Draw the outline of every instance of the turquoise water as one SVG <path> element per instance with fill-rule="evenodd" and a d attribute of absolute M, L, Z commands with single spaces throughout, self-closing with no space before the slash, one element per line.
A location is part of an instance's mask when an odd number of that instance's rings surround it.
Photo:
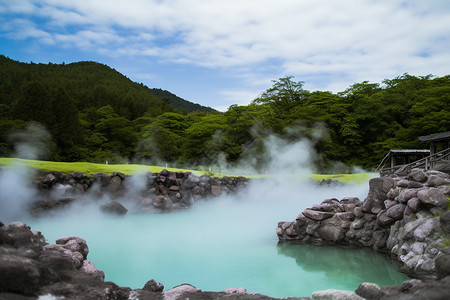
<path fill-rule="evenodd" d="M 135 215 L 129 214 L 122 218 L 110 217 L 101 214 L 93 207 L 79 207 L 69 214 L 38 220 L 28 220 L 33 229 L 42 231 L 49 242 L 54 243 L 55 239 L 65 236 L 76 235 L 85 238 L 90 248 L 89 259 L 106 274 L 106 280 L 113 281 L 119 285 L 140 288 L 151 278 L 163 283 L 166 290 L 183 283 L 189 283 L 202 290 L 217 291 L 232 287 L 243 287 L 250 291 L 276 297 L 309 296 L 316 290 L 333 289 L 355 290 L 361 282 L 373 282 L 383 286 L 399 284 L 408 278 L 394 267 L 387 258 L 372 251 L 333 247 L 320 247 L 308 245 L 279 244 L 275 232 L 278 221 L 293 220 L 303 209 L 332 195 L 362 196 L 368 192 L 364 188 L 356 187 L 341 189 L 320 189 L 304 186 L 288 191 L 296 193 L 284 196 L 285 189 L 276 191 L 261 189 L 233 198 L 224 198 L 198 203 L 189 210 L 161 214 Z"/>

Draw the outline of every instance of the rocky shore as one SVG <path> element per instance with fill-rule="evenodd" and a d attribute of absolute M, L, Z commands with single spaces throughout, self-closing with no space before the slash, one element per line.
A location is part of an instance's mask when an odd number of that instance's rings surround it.
<path fill-rule="evenodd" d="M 127 176 L 119 172 L 111 174 L 98 173 L 91 177 L 79 172 L 74 172 L 70 174 L 63 174 L 59 172 L 50 171 L 40 176 L 34 185 L 38 192 L 39 200 L 32 203 L 29 211 L 34 215 L 41 215 L 83 201 L 97 202 L 104 211 L 117 214 L 125 214 L 130 210 L 136 213 L 161 212 L 188 208 L 201 199 L 205 199 L 221 195 L 234 193 L 246 187 L 248 183 L 248 179 L 244 177 L 226 177 L 218 178 L 207 175 L 196 175 L 189 172 L 171 172 L 165 169 L 158 173 L 149 172 L 137 175 Z"/>
<path fill-rule="evenodd" d="M 404 177 L 382 177 L 370 179 L 368 197 L 362 201 L 358 198 L 326 199 L 321 203 L 306 209 L 298 215 L 295 221 L 279 222 L 277 232 L 280 242 L 296 242 L 316 244 L 331 244 L 373 248 L 378 251 L 391 255 L 401 263 L 403 271 L 412 277 L 432 281 L 426 284 L 434 284 L 437 292 L 428 298 L 417 297 L 414 299 L 447 299 L 450 295 L 450 278 L 446 277 L 450 272 L 450 210 L 450 178 L 448 174 L 437 171 L 424 171 L 416 169 Z M 368 299 L 389 299 L 388 292 L 416 289 L 425 291 L 425 283 L 417 279 L 408 282 L 402 288 L 382 288 L 371 285 L 362 285 L 356 292 Z M 409 292 L 408 297 L 414 297 Z"/>
<path fill-rule="evenodd" d="M 370 181 L 368 197 L 363 201 L 356 198 L 328 199 L 303 211 L 294 221 L 278 223 L 277 234 L 281 243 L 337 244 L 346 246 L 369 247 L 391 255 L 401 263 L 403 270 L 416 279 L 405 281 L 401 286 L 381 287 L 372 283 L 363 283 L 354 291 L 325 290 L 313 293 L 311 297 L 289 298 L 298 299 L 449 299 L 450 295 L 450 251 L 449 247 L 450 215 L 449 209 L 450 179 L 447 174 L 434 171 L 413 170 L 408 176 L 392 178 L 388 177 L 375 178 Z M 64 237 L 57 240 L 55 244 L 48 244 L 41 233 L 33 230 L 23 223 L 15 222 L 6 226 L 0 222 L 0 299 L 188 299 L 276 299 L 254 293 L 248 293 L 244 288 L 231 288 L 220 292 L 202 291 L 187 283 L 164 291 L 164 285 L 152 279 L 140 289 L 121 287 L 112 282 L 105 281 L 105 274 L 88 259 L 89 247 L 81 237 Z M 146 173 L 138 181 L 117 172 L 111 175 L 99 174 L 90 178 L 80 173 L 65 175 L 55 172 L 49 172 L 36 182 L 41 200 L 34 202 L 30 209 L 33 214 L 43 215 L 80 201 L 93 201 L 95 195 L 107 194 L 107 200 L 98 204 L 109 213 L 124 214 L 130 206 L 138 212 L 158 212 L 186 208 L 204 197 L 236 192 L 247 185 L 248 181 L 241 177 L 212 178 L 208 175 L 196 176 L 189 173 L 175 173 L 166 171 L 156 174 Z"/>

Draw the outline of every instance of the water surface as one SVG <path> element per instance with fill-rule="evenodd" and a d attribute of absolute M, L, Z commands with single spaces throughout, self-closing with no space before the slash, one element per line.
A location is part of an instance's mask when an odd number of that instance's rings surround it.
<path fill-rule="evenodd" d="M 367 250 L 279 243 L 275 232 L 278 221 L 293 220 L 303 209 L 328 197 L 358 196 L 363 199 L 367 192 L 365 186 L 357 186 L 331 189 L 306 186 L 280 186 L 276 189 L 263 186 L 250 188 L 245 194 L 231 198 L 220 198 L 199 202 L 189 210 L 158 214 L 127 215 L 121 218 L 102 215 L 94 207 L 79 207 L 70 214 L 28 222 L 34 229 L 42 231 L 50 243 L 63 236 L 77 235 L 87 240 L 90 251 L 88 258 L 94 262 L 97 268 L 105 271 L 107 281 L 113 281 L 119 285 L 140 288 L 151 278 L 163 283 L 166 290 L 183 283 L 189 283 L 202 290 L 217 291 L 232 287 L 244 287 L 249 291 L 277 297 L 310 296 L 314 291 L 334 288 L 354 291 L 361 282 L 372 282 L 383 286 L 399 284 L 409 278 L 396 270 L 387 257 Z"/>

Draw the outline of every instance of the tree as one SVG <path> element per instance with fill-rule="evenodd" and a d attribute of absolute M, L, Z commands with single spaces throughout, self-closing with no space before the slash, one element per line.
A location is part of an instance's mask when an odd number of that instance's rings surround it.
<path fill-rule="evenodd" d="M 259 97 L 252 102 L 259 104 L 268 103 L 274 104 L 277 107 L 279 107 L 283 109 L 287 109 L 300 102 L 304 100 L 305 96 L 308 92 L 303 89 L 304 82 L 300 81 L 296 82 L 292 80 L 295 77 L 291 76 L 286 76 L 272 81 L 273 83 L 272 87 L 263 92 L 260 97 Z"/>

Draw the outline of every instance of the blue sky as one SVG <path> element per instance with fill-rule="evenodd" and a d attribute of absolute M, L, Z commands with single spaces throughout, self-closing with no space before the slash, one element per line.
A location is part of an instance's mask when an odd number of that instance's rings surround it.
<path fill-rule="evenodd" d="M 0 53 L 18 61 L 49 63 L 67 63 L 85 60 L 95 61 L 109 65 L 133 80 L 151 87 L 166 89 L 187 100 L 224 111 L 232 104 L 246 105 L 272 85 L 271 81 L 290 74 L 296 81 L 305 81 L 305 89 L 337 92 L 344 90 L 354 83 L 366 80 L 379 83 L 384 79 L 391 79 L 406 73 L 417 76 L 430 74 L 441 76 L 450 74 L 450 0 L 377 1 L 359 0 L 196 0 L 0 0 Z"/>

